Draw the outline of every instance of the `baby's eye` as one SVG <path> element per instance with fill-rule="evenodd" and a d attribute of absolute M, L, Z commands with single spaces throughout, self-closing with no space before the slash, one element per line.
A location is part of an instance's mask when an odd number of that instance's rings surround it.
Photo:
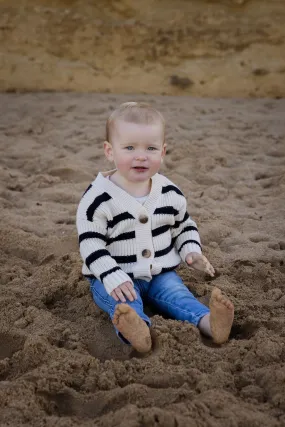
<path fill-rule="evenodd" d="M 125 149 L 131 151 L 133 148 L 133 146 L 129 146 L 125 147 Z"/>
<path fill-rule="evenodd" d="M 157 148 L 155 147 L 148 147 L 148 150 L 153 151 L 157 150 Z"/>

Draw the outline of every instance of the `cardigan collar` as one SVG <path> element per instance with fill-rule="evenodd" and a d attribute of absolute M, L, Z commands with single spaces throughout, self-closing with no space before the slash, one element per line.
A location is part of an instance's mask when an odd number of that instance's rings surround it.
<path fill-rule="evenodd" d="M 131 195 L 108 179 L 106 179 L 107 176 L 112 174 L 117 170 L 115 169 L 109 171 L 103 172 L 99 172 L 95 180 L 101 189 L 106 191 L 113 198 L 122 205 L 123 209 L 126 209 L 136 217 L 138 217 L 145 209 L 150 216 L 153 213 L 157 206 L 157 201 L 162 191 L 163 175 L 156 173 L 151 179 L 152 183 L 150 192 L 144 204 L 143 205 L 139 202 Z"/>

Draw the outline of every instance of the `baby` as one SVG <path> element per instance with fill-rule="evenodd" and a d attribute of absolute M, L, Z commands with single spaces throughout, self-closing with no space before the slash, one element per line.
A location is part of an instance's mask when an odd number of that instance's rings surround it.
<path fill-rule="evenodd" d="M 213 277 L 215 273 L 214 268 L 202 253 L 200 239 L 196 224 L 189 216 L 185 197 L 176 185 L 158 172 L 166 152 L 165 135 L 165 121 L 160 112 L 145 103 L 127 102 L 118 107 L 107 120 L 104 150 L 107 159 L 115 164 L 115 169 L 99 174 L 85 192 L 79 204 L 77 214 L 77 227 L 79 236 L 80 252 L 84 262 L 82 272 L 89 280 L 94 301 L 99 307 L 110 315 L 118 335 L 124 343 L 130 344 L 139 352 L 145 353 L 151 351 L 150 319 L 144 312 L 143 301 L 152 305 L 156 310 L 174 319 L 190 322 L 198 327 L 202 334 L 212 338 L 215 343 L 222 344 L 228 340 L 234 316 L 234 306 L 216 287 L 212 291 L 209 308 L 198 301 L 184 284 L 174 269 L 183 261 L 192 268 L 202 271 Z"/>

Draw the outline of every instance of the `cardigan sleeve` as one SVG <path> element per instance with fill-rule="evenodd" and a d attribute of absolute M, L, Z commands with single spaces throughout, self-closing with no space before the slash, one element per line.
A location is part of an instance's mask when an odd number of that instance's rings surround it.
<path fill-rule="evenodd" d="M 196 223 L 191 219 L 187 211 L 187 203 L 186 198 L 182 195 L 182 203 L 178 213 L 175 217 L 175 224 L 172 226 L 171 231 L 173 242 L 181 258 L 184 263 L 186 257 L 189 252 L 195 252 L 201 254 L 202 252 L 200 238 L 197 227 Z"/>
<path fill-rule="evenodd" d="M 103 217 L 97 216 L 91 221 L 78 215 L 77 216 L 77 226 L 81 256 L 86 265 L 93 275 L 102 282 L 109 296 L 113 290 L 121 284 L 127 281 L 133 283 L 129 275 L 122 270 L 110 254 L 106 248 L 106 241 L 107 219 Z"/>

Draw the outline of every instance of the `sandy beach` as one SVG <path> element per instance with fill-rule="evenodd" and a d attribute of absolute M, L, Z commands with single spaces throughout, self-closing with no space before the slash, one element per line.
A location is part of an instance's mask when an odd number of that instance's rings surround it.
<path fill-rule="evenodd" d="M 0 359 L 0 426 L 65 426 L 136 427 L 140 426 L 183 427 L 253 426 L 280 427 L 285 425 L 285 268 L 284 264 L 285 244 L 285 181 L 284 100 L 259 99 L 251 100 L 218 100 L 178 97 L 52 93 L 31 94 L 0 94 L 0 201 L 1 216 Z M 179 271 L 190 290 L 206 305 L 213 287 L 217 286 L 231 298 L 235 305 L 235 320 L 230 341 L 221 348 L 201 337 L 196 328 L 189 324 L 164 318 L 151 311 L 155 341 L 153 353 L 147 358 L 140 358 L 117 339 L 108 316 L 93 304 L 87 281 L 82 276 L 75 224 L 75 214 L 80 197 L 99 171 L 112 169 L 103 156 L 102 146 L 106 118 L 119 103 L 129 100 L 146 100 L 162 111 L 167 121 L 167 156 L 161 171 L 180 186 L 188 201 L 189 213 L 198 224 L 205 253 L 218 272 L 213 279 L 181 266 Z"/>

